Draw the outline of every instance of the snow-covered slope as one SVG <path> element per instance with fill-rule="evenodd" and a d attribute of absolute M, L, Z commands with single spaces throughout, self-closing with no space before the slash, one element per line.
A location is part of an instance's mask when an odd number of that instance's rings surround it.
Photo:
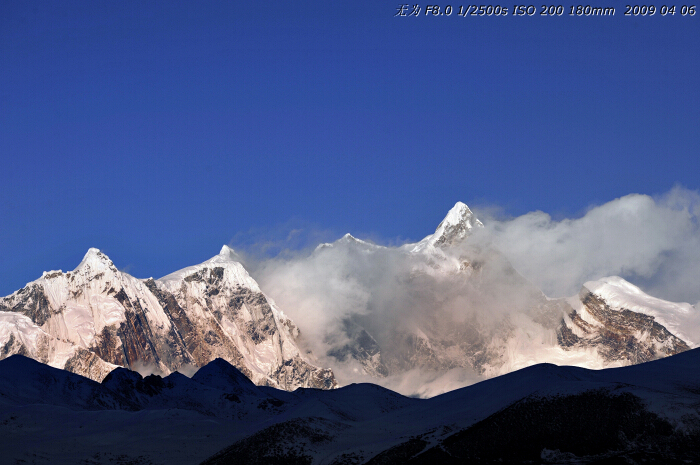
<path fill-rule="evenodd" d="M 267 298 L 239 262 L 230 248 L 224 245 L 220 254 L 201 264 L 178 271 L 159 280 L 140 280 L 117 270 L 111 260 L 97 249 L 91 249 L 73 272 L 51 271 L 22 289 L 0 300 L 0 358 L 19 353 L 55 367 L 78 373 L 99 381 L 117 366 L 166 374 L 176 370 L 189 371 L 219 357 L 226 359 L 238 367 L 254 382 L 287 389 L 305 386 L 332 388 L 336 384 L 332 372 L 311 365 L 302 357 L 295 343 L 298 330 L 292 321 Z"/>
<path fill-rule="evenodd" d="M 625 309 L 651 317 L 657 322 L 679 338 L 687 342 L 690 347 L 697 347 L 700 343 L 700 312 L 688 303 L 678 303 L 666 301 L 646 294 L 638 287 L 617 276 L 611 276 L 588 282 L 583 285 L 582 292 L 586 290 L 602 299 L 613 309 Z"/>
<path fill-rule="evenodd" d="M 558 330 L 558 340 L 560 345 L 569 350 L 583 350 L 595 347 L 598 357 L 609 364 L 639 363 L 682 352 L 696 346 L 690 335 L 698 336 L 693 329 L 698 330 L 698 315 L 690 304 L 678 304 L 651 297 L 621 277 L 608 277 L 600 280 L 585 283 L 578 295 L 565 300 L 573 307 L 565 316 Z"/>

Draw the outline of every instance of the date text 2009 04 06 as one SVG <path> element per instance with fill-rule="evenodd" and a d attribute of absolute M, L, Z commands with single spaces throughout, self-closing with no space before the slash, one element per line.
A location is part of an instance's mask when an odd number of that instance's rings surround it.
<path fill-rule="evenodd" d="M 538 8 L 534 5 L 515 5 L 511 6 L 493 5 L 461 5 L 457 8 L 450 5 L 439 5 L 399 4 L 394 15 L 400 17 L 439 16 L 448 17 L 453 15 L 463 17 L 496 16 L 561 16 L 565 15 L 572 16 L 614 16 L 616 12 L 615 7 L 603 7 L 587 5 L 570 5 L 566 8 L 562 5 L 542 5 Z M 653 5 L 626 5 L 624 16 L 676 16 L 696 16 L 696 5 L 663 5 L 659 6 Z"/>

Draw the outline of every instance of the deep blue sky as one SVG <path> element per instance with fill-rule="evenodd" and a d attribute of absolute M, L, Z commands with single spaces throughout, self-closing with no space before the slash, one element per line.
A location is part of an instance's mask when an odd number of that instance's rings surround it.
<path fill-rule="evenodd" d="M 540 209 L 557 217 L 578 216 L 587 208 L 630 193 L 658 194 L 678 183 L 690 189 L 700 189 L 700 15 L 627 18 L 621 6 L 614 17 L 458 17 L 458 3 L 451 17 L 394 18 L 398 2 L 259 2 L 91 1 L 82 2 L 4 2 L 0 10 L 0 157 L 3 175 L 0 191 L 0 295 L 9 294 L 48 269 L 73 269 L 90 246 L 101 248 L 121 267 L 138 277 L 160 276 L 214 256 L 223 243 L 284 239 L 292 228 L 321 231 L 331 240 L 347 232 L 389 242 L 419 239 L 430 233 L 455 201 L 502 206 L 512 216 Z"/>

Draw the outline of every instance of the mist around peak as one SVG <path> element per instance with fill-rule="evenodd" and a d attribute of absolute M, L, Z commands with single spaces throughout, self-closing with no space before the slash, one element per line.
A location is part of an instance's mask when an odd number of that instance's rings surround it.
<path fill-rule="evenodd" d="M 621 276 L 651 295 L 673 301 L 698 302 L 700 294 L 696 284 L 700 278 L 700 236 L 698 228 L 700 194 L 678 187 L 658 197 L 631 194 L 591 208 L 581 217 L 556 220 L 542 211 L 506 219 L 487 214 L 493 210 L 476 208 L 472 219 L 484 226 L 472 228 L 463 239 L 415 251 L 417 243 L 394 246 L 378 246 L 370 242 L 342 238 L 311 250 L 263 260 L 247 260 L 254 278 L 301 329 L 301 341 L 317 356 L 319 365 L 332 367 L 340 383 L 365 379 L 410 395 L 431 396 L 496 374 L 495 367 L 472 360 L 458 361 L 459 355 L 436 364 L 440 369 L 406 368 L 412 360 L 400 360 L 407 345 L 433 340 L 439 335 L 475 345 L 477 352 L 488 353 L 494 347 L 489 341 L 513 340 L 517 347 L 504 346 L 489 355 L 495 365 L 514 350 L 525 354 L 511 362 L 515 368 L 537 362 L 534 352 L 557 341 L 554 328 L 561 317 L 550 310 L 536 313 L 549 298 L 575 296 L 585 282 L 608 276 Z M 355 350 L 347 327 L 363 328 L 377 344 L 390 375 L 377 379 L 350 356 L 341 361 L 331 355 Z M 578 359 L 562 359 L 562 363 L 580 363 Z M 365 356 L 373 357 L 371 346 Z"/>

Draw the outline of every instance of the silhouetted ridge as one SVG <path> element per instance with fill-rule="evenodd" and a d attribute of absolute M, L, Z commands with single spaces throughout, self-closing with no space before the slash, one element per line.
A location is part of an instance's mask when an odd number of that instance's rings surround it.
<path fill-rule="evenodd" d="M 166 377 L 139 374 L 122 368 L 114 369 L 101 384 L 18 355 L 0 362 L 0 448 L 4 462 L 24 463 L 27 452 L 46 458 L 46 463 L 154 463 L 230 465 L 236 463 L 322 464 L 491 463 L 700 463 L 700 348 L 685 353 L 636 366 L 599 370 L 541 364 L 428 399 L 412 399 L 372 384 L 353 384 L 337 390 L 303 389 L 291 392 L 255 385 L 230 363 L 218 358 L 204 367 L 191 379 L 176 372 Z"/>
<path fill-rule="evenodd" d="M 257 393 L 257 386 L 235 367 L 222 358 L 217 358 L 198 370 L 191 379 L 201 384 L 228 392 L 242 393 L 244 392 Z"/>
<path fill-rule="evenodd" d="M 67 407 L 72 409 L 93 410 L 114 409 L 135 410 L 136 406 L 124 397 L 97 382 L 73 373 L 46 365 L 24 356 L 17 354 L 0 361 L 0 391 L 6 399 L 10 399 L 14 402 L 25 405 L 36 404 L 48 404 Z"/>

